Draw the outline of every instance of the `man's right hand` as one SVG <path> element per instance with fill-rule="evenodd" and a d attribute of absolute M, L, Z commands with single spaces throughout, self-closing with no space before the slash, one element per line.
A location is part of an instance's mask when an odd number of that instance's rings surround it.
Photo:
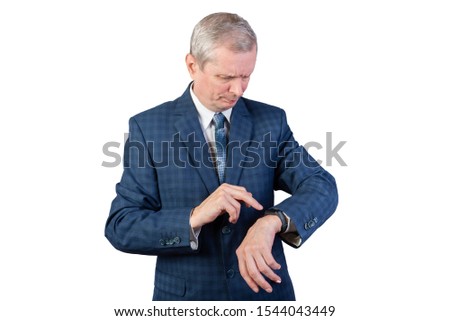
<path fill-rule="evenodd" d="M 252 207 L 258 210 L 262 210 L 263 206 L 258 201 L 251 196 L 253 195 L 243 187 L 225 183 L 220 186 L 199 205 L 192 212 L 190 220 L 191 227 L 194 229 L 199 228 L 215 220 L 219 216 L 225 213 L 229 213 L 229 222 L 234 224 L 238 220 L 242 201 L 247 207 Z"/>

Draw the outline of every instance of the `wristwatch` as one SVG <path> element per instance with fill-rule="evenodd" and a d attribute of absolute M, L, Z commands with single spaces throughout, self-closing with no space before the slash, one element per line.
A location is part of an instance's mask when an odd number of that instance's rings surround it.
<path fill-rule="evenodd" d="M 274 215 L 278 216 L 282 223 L 281 229 L 279 233 L 283 233 L 287 230 L 288 226 L 288 222 L 284 213 L 284 212 L 278 209 L 270 208 L 272 209 L 268 209 L 265 211 L 265 215 Z"/>

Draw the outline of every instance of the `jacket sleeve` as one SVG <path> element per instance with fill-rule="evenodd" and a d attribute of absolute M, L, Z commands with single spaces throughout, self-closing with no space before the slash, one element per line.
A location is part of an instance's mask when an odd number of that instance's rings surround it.
<path fill-rule="evenodd" d="M 328 172 L 315 160 L 308 153 L 304 147 L 299 145 L 295 140 L 291 131 L 287 123 L 284 110 L 281 125 L 281 132 L 280 139 L 278 143 L 278 159 L 275 183 L 275 189 L 284 191 L 292 195 L 274 207 L 283 211 L 294 223 L 301 239 L 301 245 L 333 214 L 336 209 L 338 202 L 338 195 L 336 183 L 334 177 Z M 283 239 L 289 244 L 288 238 Z"/>
<path fill-rule="evenodd" d="M 116 186 L 116 196 L 111 205 L 110 213 L 106 223 L 105 236 L 116 249 L 129 253 L 152 255 L 179 254 L 193 253 L 190 243 L 190 226 L 189 221 L 191 208 L 162 209 L 157 180 L 157 171 L 152 162 L 152 156 L 138 122 L 132 117 L 129 123 L 129 137 L 125 144 L 123 162 L 124 170 L 121 180 Z"/>

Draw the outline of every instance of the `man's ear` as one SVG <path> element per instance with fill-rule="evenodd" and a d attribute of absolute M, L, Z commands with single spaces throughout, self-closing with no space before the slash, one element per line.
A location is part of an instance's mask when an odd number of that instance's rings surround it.
<path fill-rule="evenodd" d="M 187 54 L 185 60 L 188 71 L 192 79 L 194 79 L 194 77 L 197 72 L 199 67 L 195 58 L 191 53 Z"/>

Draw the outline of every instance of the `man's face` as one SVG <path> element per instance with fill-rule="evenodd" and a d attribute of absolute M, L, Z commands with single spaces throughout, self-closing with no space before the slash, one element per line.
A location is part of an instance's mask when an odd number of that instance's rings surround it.
<path fill-rule="evenodd" d="M 252 51 L 241 53 L 236 53 L 223 46 L 215 49 L 213 53 L 213 59 L 205 64 L 202 71 L 193 56 L 189 54 L 186 58 L 187 67 L 194 82 L 193 91 L 203 105 L 207 108 L 215 112 L 220 112 L 233 107 L 246 90 L 249 82 L 250 76 L 254 69 L 256 61 L 256 45 Z"/>

